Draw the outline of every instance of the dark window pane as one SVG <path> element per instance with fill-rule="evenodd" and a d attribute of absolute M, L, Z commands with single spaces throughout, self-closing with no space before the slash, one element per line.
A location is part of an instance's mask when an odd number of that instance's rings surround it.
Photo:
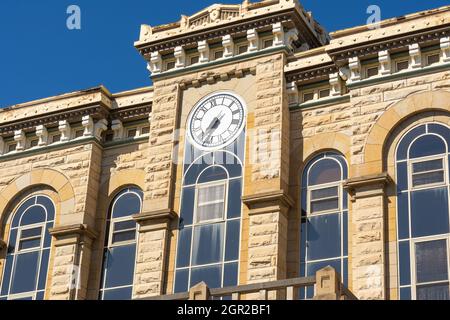
<path fill-rule="evenodd" d="M 48 267 L 50 250 L 48 248 L 47 250 L 43 250 L 42 254 L 40 270 L 39 278 L 38 283 L 38 290 L 44 290 L 45 288 L 47 277 Z"/>
<path fill-rule="evenodd" d="M 44 206 L 47 211 L 47 221 L 54 221 L 55 209 L 53 202 L 47 197 L 43 196 L 38 196 L 37 199 L 37 204 L 40 204 Z"/>
<path fill-rule="evenodd" d="M 14 257 L 12 255 L 8 255 L 6 259 L 6 263 L 4 269 L 4 276 L 2 280 L 2 284 L 1 291 L 0 295 L 6 295 L 8 294 L 10 278 L 11 278 L 12 269 L 13 261 Z"/>
<path fill-rule="evenodd" d="M 418 173 L 427 171 L 431 171 L 439 169 L 443 169 L 443 159 L 436 159 L 434 160 L 424 161 L 413 163 L 413 173 Z"/>
<path fill-rule="evenodd" d="M 228 172 L 230 178 L 242 176 L 242 167 L 237 158 L 233 154 L 226 152 L 216 152 L 215 155 L 214 163 L 220 165 L 224 166 Z"/>
<path fill-rule="evenodd" d="M 400 300 L 411 300 L 411 288 L 409 287 L 405 287 L 407 288 L 401 288 L 400 291 Z"/>
<path fill-rule="evenodd" d="M 341 169 L 339 164 L 335 160 L 329 159 L 323 159 L 316 163 L 310 170 L 309 175 L 309 179 L 308 183 L 311 187 L 311 185 L 315 185 L 333 182 L 341 180 Z"/>
<path fill-rule="evenodd" d="M 409 238 L 409 224 L 408 197 L 408 193 L 400 193 L 397 197 L 398 210 L 397 208 L 398 215 L 398 233 L 399 239 L 404 239 Z"/>
<path fill-rule="evenodd" d="M 333 197 L 337 197 L 338 193 L 338 188 L 337 186 L 335 187 L 325 188 L 311 191 L 311 197 L 313 200 L 318 199 Z"/>
<path fill-rule="evenodd" d="M 37 292 L 35 300 L 41 301 L 44 300 L 45 292 L 43 291 L 39 291 L 41 292 Z"/>
<path fill-rule="evenodd" d="M 448 280 L 447 244 L 445 240 L 437 240 L 435 241 L 431 241 L 416 243 L 415 246 L 416 275 L 417 281 L 419 283 Z"/>
<path fill-rule="evenodd" d="M 346 286 L 348 286 L 348 258 L 344 258 L 343 261 L 343 270 L 342 274 L 343 278 L 343 284 Z"/>
<path fill-rule="evenodd" d="M 348 255 L 348 214 L 346 210 L 343 214 L 342 218 L 343 220 L 343 236 L 342 234 L 343 240 L 343 255 L 346 256 Z"/>
<path fill-rule="evenodd" d="M 450 299 L 449 290 L 449 286 L 448 282 L 443 284 L 427 285 L 418 286 L 416 287 L 416 291 L 417 299 L 420 300 L 448 300 Z"/>
<path fill-rule="evenodd" d="M 195 227 L 194 231 L 193 244 L 193 253 L 192 261 L 193 265 L 200 265 L 218 262 L 222 261 L 223 257 L 224 229 L 224 223 L 220 223 L 216 224 Z"/>
<path fill-rule="evenodd" d="M 42 247 L 46 248 L 50 247 L 51 243 L 52 237 L 50 234 L 48 230 L 53 227 L 53 222 L 49 222 L 51 223 L 47 223 L 45 232 L 44 233 L 44 246 Z"/>
<path fill-rule="evenodd" d="M 186 172 L 183 185 L 190 185 L 195 184 L 200 173 L 205 169 L 212 164 L 212 154 L 208 154 L 203 157 L 199 159 L 198 159 L 190 166 L 188 171 Z M 189 163 L 189 161 L 193 161 L 194 159 L 191 160 L 187 159 L 185 163 Z M 186 171 L 188 166 L 185 166 Z"/>
<path fill-rule="evenodd" d="M 188 188 L 183 188 L 182 197 L 181 202 L 182 200 L 181 209 L 181 219 L 180 224 L 181 226 L 186 225 L 191 225 L 193 222 L 194 200 L 195 202 L 195 187 L 190 187 Z"/>
<path fill-rule="evenodd" d="M 127 193 L 120 195 L 114 204 L 112 218 L 117 218 L 124 217 L 139 213 L 141 209 L 141 202 L 140 198 L 137 194 L 133 193 Z"/>
<path fill-rule="evenodd" d="M 305 262 L 307 239 L 306 241 L 307 237 L 306 224 L 307 224 L 306 219 L 302 219 L 302 221 L 300 225 L 300 234 L 301 238 L 300 245 L 300 260 L 301 262 Z"/>
<path fill-rule="evenodd" d="M 229 286 L 236 286 L 238 282 L 238 264 L 237 262 L 235 263 L 229 263 L 224 265 L 224 274 L 223 285 L 224 287 Z"/>
<path fill-rule="evenodd" d="M 121 288 L 117 289 L 107 290 L 104 293 L 103 300 L 131 300 L 132 298 L 132 287 L 127 287 L 125 288 Z"/>
<path fill-rule="evenodd" d="M 192 228 L 184 228 L 179 231 L 179 237 L 177 251 L 177 268 L 185 267 L 189 266 L 190 260 L 191 239 L 192 235 Z"/>
<path fill-rule="evenodd" d="M 240 233 L 240 220 L 233 220 L 227 222 L 227 228 L 226 245 L 225 260 L 227 261 L 238 260 L 239 256 Z"/>
<path fill-rule="evenodd" d="M 407 166 L 407 162 L 397 163 L 397 186 L 398 192 L 404 191 L 408 189 L 408 183 Z"/>
<path fill-rule="evenodd" d="M 219 266 L 212 266 L 196 268 L 193 268 L 191 272 L 191 278 L 190 287 L 192 287 L 199 283 L 203 281 L 206 283 L 209 288 L 217 288 L 221 287 L 221 282 L 222 272 L 220 264 Z"/>
<path fill-rule="evenodd" d="M 338 214 L 328 214 L 330 215 L 325 215 L 309 218 L 308 231 L 308 260 L 316 260 L 341 256 L 341 240 L 340 219 Z"/>
<path fill-rule="evenodd" d="M 410 158 L 415 158 L 433 155 L 441 154 L 446 153 L 446 147 L 444 141 L 440 137 L 433 135 L 426 135 L 419 138 L 411 145 L 410 152 Z"/>
<path fill-rule="evenodd" d="M 188 287 L 189 270 L 188 269 L 184 269 L 182 270 L 177 270 L 176 272 L 175 279 L 175 283 L 174 292 L 177 293 L 183 292 L 187 292 L 189 288 Z"/>
<path fill-rule="evenodd" d="M 30 229 L 22 230 L 21 232 L 21 236 L 22 240 L 23 238 L 38 237 L 36 236 L 40 237 L 42 232 L 42 227 L 39 227 Z"/>
<path fill-rule="evenodd" d="M 411 283 L 411 278 L 410 257 L 410 245 L 409 241 L 401 241 L 403 242 L 399 242 L 399 259 L 400 285 L 410 285 Z"/>
<path fill-rule="evenodd" d="M 112 243 L 114 244 L 122 242 L 130 241 L 135 240 L 136 236 L 136 231 L 134 230 L 130 230 L 132 231 L 117 232 L 113 234 L 113 236 Z"/>
<path fill-rule="evenodd" d="M 14 229 L 10 231 L 12 232 L 11 233 L 9 237 L 8 249 L 8 253 L 14 253 L 15 249 L 16 249 L 16 245 L 18 229 Z"/>
<path fill-rule="evenodd" d="M 444 181 L 444 171 L 438 171 L 434 172 L 417 174 L 413 174 L 412 179 L 412 183 L 414 187 L 416 187 L 430 184 L 439 183 Z"/>
<path fill-rule="evenodd" d="M 124 221 L 116 222 L 114 224 L 114 231 L 119 231 L 123 230 L 132 229 L 136 228 L 136 222 L 133 220 L 126 220 L 128 221 Z"/>
<path fill-rule="evenodd" d="M 311 202 L 311 213 L 315 213 L 320 212 L 332 210 L 336 209 L 337 211 L 339 208 L 339 199 L 337 198 L 333 198 L 335 199 L 331 199 L 316 201 Z"/>
<path fill-rule="evenodd" d="M 402 139 L 397 149 L 397 160 L 405 160 L 407 157 L 407 151 L 413 139 L 419 135 L 425 133 L 425 125 L 421 125 L 413 129 L 406 134 Z"/>
<path fill-rule="evenodd" d="M 12 281 L 11 293 L 16 294 L 24 292 L 34 291 L 36 288 L 36 284 L 37 272 L 38 264 L 39 252 L 32 252 L 30 253 L 21 254 L 17 256 L 16 261 L 15 268 Z"/>
<path fill-rule="evenodd" d="M 22 226 L 27 225 L 34 224 L 47 221 L 46 220 L 46 215 L 45 210 L 43 207 L 39 206 L 33 206 L 26 210 L 22 217 L 20 225 Z"/>
<path fill-rule="evenodd" d="M 27 210 L 30 206 L 35 204 L 36 200 L 36 197 L 32 197 L 24 202 L 19 208 L 15 214 L 13 220 L 12 227 L 16 227 L 19 226 L 19 222 L 25 210 Z"/>
<path fill-rule="evenodd" d="M 437 188 L 435 189 L 422 190 L 411 192 L 411 215 L 412 237 L 416 237 L 448 233 L 449 229 L 448 214 L 448 199 L 447 188 Z"/>
<path fill-rule="evenodd" d="M 228 177 L 226 172 L 223 168 L 216 166 L 212 166 L 205 170 L 201 175 L 198 180 L 198 183 L 202 183 L 215 181 L 227 179 Z"/>
<path fill-rule="evenodd" d="M 229 219 L 234 218 L 240 217 L 241 215 L 242 202 L 241 199 L 242 192 L 241 185 L 241 179 L 230 180 L 229 184 L 228 205 L 228 209 L 227 214 Z"/>
<path fill-rule="evenodd" d="M 134 270 L 135 262 L 135 256 L 136 246 L 134 244 L 108 249 L 107 257 L 106 274 L 106 288 L 130 285 L 132 285 L 133 281 Z"/>
<path fill-rule="evenodd" d="M 38 239 L 22 240 L 20 241 L 19 246 L 19 250 L 24 250 L 34 248 L 39 248 L 41 244 L 41 240 L 39 237 Z"/>
<path fill-rule="evenodd" d="M 447 143 L 447 144 L 450 143 L 450 129 L 443 125 L 435 123 L 432 123 L 428 124 L 428 129 L 429 133 L 435 133 L 441 136 Z"/>

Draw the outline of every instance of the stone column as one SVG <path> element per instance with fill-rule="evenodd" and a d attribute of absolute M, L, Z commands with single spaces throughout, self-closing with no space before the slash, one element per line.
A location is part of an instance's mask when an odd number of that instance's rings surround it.
<path fill-rule="evenodd" d="M 168 241 L 170 230 L 170 223 L 176 216 L 174 212 L 165 210 L 157 212 L 143 213 L 132 216 L 139 224 L 139 232 L 136 262 L 133 298 L 142 298 L 152 296 L 162 295 L 166 276 L 167 253 L 169 245 Z"/>
<path fill-rule="evenodd" d="M 23 151 L 25 148 L 25 144 L 26 138 L 25 134 L 23 130 L 17 130 L 15 131 L 14 132 L 14 140 L 16 143 L 16 151 Z"/>
<path fill-rule="evenodd" d="M 77 224 L 75 225 L 56 227 L 49 230 L 50 234 L 54 237 L 53 241 L 54 251 L 53 264 L 50 275 L 51 283 L 49 299 L 54 300 L 82 300 L 86 299 L 87 289 L 87 285 L 89 274 L 89 269 L 91 258 L 92 242 L 98 236 L 84 224 Z"/>
<path fill-rule="evenodd" d="M 361 80 L 361 66 L 359 57 L 353 57 L 349 59 L 349 67 L 351 74 L 350 78 L 351 82 L 357 81 Z"/>
<path fill-rule="evenodd" d="M 391 181 L 387 173 L 348 179 L 345 185 L 351 195 L 352 209 L 350 214 L 354 232 L 352 234 L 352 258 L 351 262 L 352 270 L 352 291 L 360 300 L 375 299 L 385 299 L 386 296 L 385 287 L 386 268 L 385 263 L 385 212 L 386 204 L 385 185 Z"/>
<path fill-rule="evenodd" d="M 418 43 L 414 43 L 414 44 L 409 45 L 410 64 L 410 68 L 413 69 L 417 69 L 422 67 L 422 61 L 421 57 L 422 57 L 421 53 L 421 49 Z"/>
<path fill-rule="evenodd" d="M 380 75 L 390 75 L 391 73 L 391 61 L 390 54 L 388 50 L 383 50 L 385 51 L 379 51 L 378 56 L 379 61 L 380 65 Z"/>
<path fill-rule="evenodd" d="M 242 198 L 243 202 L 249 209 L 249 231 L 247 279 L 248 283 L 264 282 L 278 280 L 286 278 L 287 241 L 288 212 L 293 203 L 289 196 L 282 191 L 278 191 L 246 196 Z M 281 298 L 283 293 L 279 292 L 278 294 L 273 294 L 268 298 Z"/>

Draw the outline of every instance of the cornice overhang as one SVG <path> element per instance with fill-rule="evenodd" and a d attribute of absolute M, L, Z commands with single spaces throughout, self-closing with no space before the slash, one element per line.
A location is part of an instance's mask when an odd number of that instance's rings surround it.
<path fill-rule="evenodd" d="M 345 181 L 344 186 L 348 191 L 351 196 L 352 201 L 360 197 L 364 197 L 382 195 L 384 194 L 383 191 L 385 187 L 393 182 L 392 178 L 385 172 L 382 173 L 364 176 L 362 177 L 351 178 Z"/>
<path fill-rule="evenodd" d="M 148 55 L 152 52 L 159 51 L 170 50 L 178 46 L 195 45 L 199 41 L 218 38 L 229 34 L 233 35 L 245 32 L 247 30 L 255 28 L 262 28 L 271 26 L 275 23 L 282 22 L 284 23 L 289 22 L 294 23 L 299 29 L 299 37 L 310 45 L 311 49 L 322 45 L 306 23 L 297 11 L 289 8 L 288 10 L 280 11 L 263 16 L 245 18 L 244 22 L 232 22 L 221 25 L 214 25 L 208 28 L 190 33 L 172 37 L 143 44 L 136 45 L 136 49 L 144 56 Z"/>
<path fill-rule="evenodd" d="M 342 65 L 346 63 L 348 59 L 356 56 L 361 57 L 378 54 L 379 51 L 386 50 L 393 50 L 403 48 L 410 44 L 417 43 L 424 45 L 431 42 L 439 42 L 440 38 L 450 36 L 450 24 L 446 24 L 440 26 L 422 30 L 418 33 L 417 31 L 408 33 L 401 36 L 396 35 L 362 43 L 360 42 L 354 46 L 339 47 L 337 48 L 327 50 L 327 52 L 330 56 L 338 65 Z"/>
<path fill-rule="evenodd" d="M 283 206 L 289 208 L 294 206 L 294 202 L 290 196 L 286 194 L 284 190 L 278 190 L 276 191 L 254 194 L 241 197 L 243 203 L 250 209 L 257 207 L 262 204 L 267 203 L 275 203 Z"/>
<path fill-rule="evenodd" d="M 327 78 L 330 74 L 338 72 L 338 67 L 333 63 L 327 63 L 325 64 L 312 66 L 308 68 L 301 68 L 289 71 L 285 73 L 285 75 L 287 82 L 302 82 L 310 80 L 321 78 Z"/>
<path fill-rule="evenodd" d="M 53 237 L 58 238 L 76 236 L 85 236 L 93 240 L 97 238 L 98 234 L 85 224 L 75 224 L 73 225 L 62 226 L 51 228 L 50 227 L 49 232 Z"/>
<path fill-rule="evenodd" d="M 44 125 L 48 126 L 55 125 L 62 120 L 70 120 L 72 119 L 81 120 L 81 117 L 88 115 L 92 116 L 95 119 L 107 118 L 110 111 L 106 105 L 97 102 L 93 104 L 80 107 L 75 107 L 70 109 L 60 110 L 36 116 L 24 118 L 20 120 L 9 121 L 0 125 L 0 134 L 8 134 L 12 133 L 16 130 L 33 131 L 37 125 Z"/>
<path fill-rule="evenodd" d="M 119 120 L 123 122 L 135 120 L 145 118 L 151 113 L 152 107 L 152 103 L 144 103 L 146 104 L 134 105 L 111 110 L 110 115 L 111 119 L 115 120 Z"/>

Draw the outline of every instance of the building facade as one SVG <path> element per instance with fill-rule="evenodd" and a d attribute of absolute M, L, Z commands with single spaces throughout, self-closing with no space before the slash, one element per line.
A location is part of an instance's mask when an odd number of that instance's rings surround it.
<path fill-rule="evenodd" d="M 147 62 L 154 86 L 112 94 L 104 86 L 16 105 L 0 110 L 0 299 L 139 299 L 185 292 L 203 280 L 211 289 L 312 276 L 328 265 L 340 273 L 340 280 L 358 299 L 449 299 L 450 211 L 450 6 L 383 21 L 377 26 L 361 26 L 328 34 L 296 0 L 270 0 L 236 5 L 214 5 L 177 22 L 155 27 L 143 25 L 135 47 Z M 313 298 L 314 286 L 296 291 L 296 298 Z M 285 298 L 275 293 L 268 298 Z"/>

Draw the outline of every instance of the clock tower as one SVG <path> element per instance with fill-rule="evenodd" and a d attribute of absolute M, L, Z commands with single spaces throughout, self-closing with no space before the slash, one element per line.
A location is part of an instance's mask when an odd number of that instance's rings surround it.
<path fill-rule="evenodd" d="M 297 190 L 289 188 L 289 93 L 283 70 L 291 57 L 305 50 L 321 46 L 328 42 L 328 36 L 309 14 L 294 0 L 251 2 L 245 1 L 240 5 L 213 5 L 189 17 L 182 16 L 180 22 L 154 27 L 142 25 L 140 37 L 135 46 L 147 62 L 154 88 L 149 146 L 151 156 L 146 178 L 148 190 L 144 191 L 146 219 L 140 224 L 159 230 L 166 250 L 165 265 L 158 267 L 159 276 L 150 283 L 137 283 L 135 297 L 187 291 L 198 282 L 205 281 L 211 288 L 283 279 L 297 271 L 289 268 L 290 259 L 298 259 L 298 254 L 287 251 L 287 226 L 296 205 L 292 198 Z"/>

